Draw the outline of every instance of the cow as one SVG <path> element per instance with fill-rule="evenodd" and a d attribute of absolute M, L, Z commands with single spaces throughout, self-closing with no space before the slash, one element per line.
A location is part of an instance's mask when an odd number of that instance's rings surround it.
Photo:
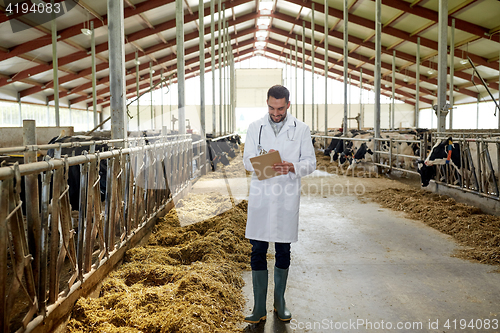
<path fill-rule="evenodd" d="M 227 153 L 222 150 L 221 147 L 223 146 L 220 142 L 209 140 L 207 140 L 207 146 L 208 156 L 210 160 L 212 171 L 214 171 L 217 169 L 217 165 L 219 162 L 223 164 L 225 166 L 229 165 L 229 161 Z"/>
<path fill-rule="evenodd" d="M 392 151 L 392 167 L 398 167 L 409 171 L 414 165 L 415 159 L 410 157 L 404 157 L 407 156 L 420 156 L 420 146 L 418 143 L 402 142 L 395 142 L 399 140 L 405 141 L 412 140 L 416 140 L 416 134 L 412 133 L 407 133 L 391 132 L 383 136 L 383 140 L 379 140 L 379 149 L 383 152 L 387 152 L 387 154 L 380 154 L 380 163 L 383 164 L 389 165 L 389 152 Z M 393 139 L 392 150 L 390 143 Z M 404 156 L 395 156 L 395 154 L 400 155 L 406 155 Z M 406 176 L 406 172 L 404 172 L 402 176 Z"/>
<path fill-rule="evenodd" d="M 452 138 L 450 137 L 438 142 L 433 146 L 425 161 L 419 160 L 417 162 L 418 172 L 421 177 L 421 183 L 422 187 L 427 187 L 431 179 L 434 178 L 437 173 L 436 166 L 442 166 L 448 164 L 452 166 L 454 170 L 454 173 L 458 181 L 461 182 L 461 175 L 460 171 L 461 165 L 461 158 L 460 145 L 457 143 L 453 143 Z"/>
<path fill-rule="evenodd" d="M 69 166 L 68 176 L 69 194 L 72 210 L 79 210 L 80 200 L 79 196 L 80 194 L 80 182 L 81 178 L 80 169 L 80 165 Z M 49 141 L 49 144 L 62 143 L 76 142 L 97 141 L 106 140 L 106 138 L 86 136 L 66 136 L 62 137 L 60 136 L 54 138 Z M 99 168 L 101 201 L 104 201 L 105 197 L 106 189 L 107 165 L 107 159 L 100 160 Z M 84 151 L 89 151 L 90 147 L 88 146 L 76 146 L 78 147 L 66 148 L 61 148 L 61 155 L 76 156 L 83 154 Z M 109 149 L 107 144 L 100 145 L 95 146 L 95 152 L 103 152 Z M 55 153 L 54 149 L 49 149 L 46 154 L 53 158 Z"/>
<path fill-rule="evenodd" d="M 372 149 L 368 148 L 367 142 L 363 142 L 354 154 L 349 166 L 348 170 L 354 169 L 355 165 L 361 163 L 365 158 L 366 154 L 374 155 Z"/>
<path fill-rule="evenodd" d="M 351 140 L 338 139 L 336 146 L 330 153 L 331 160 L 329 161 L 332 163 L 338 160 L 339 165 L 343 165 L 347 160 L 350 155 L 352 155 L 352 150 L 353 144 Z"/>
<path fill-rule="evenodd" d="M 341 133 L 336 133 L 330 142 L 329 146 L 324 150 L 324 155 L 326 156 L 330 156 L 331 151 L 333 151 L 336 147 L 339 141 L 340 141 L 339 137 L 341 136 Z"/>

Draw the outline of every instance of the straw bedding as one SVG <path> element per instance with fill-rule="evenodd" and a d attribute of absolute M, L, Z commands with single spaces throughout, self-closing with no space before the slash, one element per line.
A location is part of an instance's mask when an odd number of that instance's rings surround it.
<path fill-rule="evenodd" d="M 246 200 L 233 207 L 230 200 L 217 194 L 212 193 L 192 196 L 182 201 L 163 218 L 158 223 L 146 246 L 134 248 L 127 252 L 123 265 L 115 271 L 103 282 L 99 298 L 82 298 L 76 303 L 68 327 L 68 332 L 234 332 L 241 331 L 242 313 L 244 299 L 241 290 L 244 283 L 241 277 L 241 270 L 249 267 L 250 244 L 244 237 L 247 207 Z M 201 213 L 201 218 L 220 214 L 205 221 L 181 228 L 177 214 L 199 219 L 196 215 Z"/>

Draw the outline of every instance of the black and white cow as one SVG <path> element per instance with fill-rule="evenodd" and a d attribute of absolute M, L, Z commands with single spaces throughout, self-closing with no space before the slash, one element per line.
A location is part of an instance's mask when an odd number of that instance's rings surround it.
<path fill-rule="evenodd" d="M 355 165 L 361 163 L 365 158 L 366 154 L 368 154 L 373 155 L 373 151 L 369 148 L 366 142 L 363 142 L 356 151 L 353 156 L 351 162 L 350 160 L 350 165 L 348 169 L 349 170 L 355 167 Z"/>
<path fill-rule="evenodd" d="M 241 143 L 239 135 L 219 140 L 215 140 L 211 139 L 212 135 L 207 133 L 207 145 L 208 157 L 210 160 L 211 166 L 213 171 L 215 171 L 219 162 L 225 166 L 229 165 L 229 158 L 234 158 L 239 150 L 238 144 L 242 144 Z"/>
<path fill-rule="evenodd" d="M 418 172 L 421 177 L 421 184 L 423 188 L 429 185 L 430 180 L 434 178 L 437 172 L 436 167 L 448 164 L 454 167 L 454 172 L 460 182 L 461 180 L 461 176 L 460 172 L 461 164 L 461 158 L 460 145 L 457 143 L 453 143 L 451 136 L 449 138 L 436 143 L 431 150 L 425 161 L 419 160 L 417 162 Z"/>
<path fill-rule="evenodd" d="M 68 179 L 70 203 L 73 210 L 78 210 L 80 203 L 80 179 L 81 181 L 80 165 L 69 166 Z M 106 140 L 106 138 L 86 136 L 67 136 L 63 137 L 56 137 L 49 141 L 49 144 L 60 143 L 76 142 L 97 141 Z M 100 160 L 99 168 L 100 184 L 101 201 L 104 201 L 105 197 L 106 189 L 107 165 L 107 159 Z M 90 147 L 88 146 L 79 146 L 81 147 L 65 148 L 61 148 L 61 155 L 76 156 L 83 154 L 84 151 L 89 151 Z M 108 145 L 96 145 L 95 150 L 98 152 L 103 152 L 108 150 Z M 53 158 L 55 152 L 53 148 L 47 151 L 47 155 Z"/>
<path fill-rule="evenodd" d="M 331 158 L 330 162 L 338 161 L 339 165 L 343 165 L 347 160 L 348 156 L 352 155 L 352 148 L 353 144 L 351 140 L 338 139 L 336 146 L 330 153 Z"/>

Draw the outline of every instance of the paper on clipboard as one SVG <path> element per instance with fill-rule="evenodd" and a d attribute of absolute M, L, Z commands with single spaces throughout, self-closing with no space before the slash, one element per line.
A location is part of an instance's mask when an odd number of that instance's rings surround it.
<path fill-rule="evenodd" d="M 282 161 L 280 155 L 278 151 L 273 151 L 273 152 L 262 155 L 255 157 L 249 159 L 253 167 L 257 177 L 259 180 L 263 180 L 271 178 L 277 176 L 281 174 L 271 168 L 276 163 L 281 163 Z"/>

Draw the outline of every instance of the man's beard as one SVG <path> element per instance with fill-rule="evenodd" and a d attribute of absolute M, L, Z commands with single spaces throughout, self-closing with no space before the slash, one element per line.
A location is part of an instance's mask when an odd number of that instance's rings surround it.
<path fill-rule="evenodd" d="M 275 123 L 279 123 L 283 121 L 285 119 L 286 115 L 287 114 L 281 115 L 278 121 L 277 122 L 273 116 L 270 116 L 271 120 Z"/>

